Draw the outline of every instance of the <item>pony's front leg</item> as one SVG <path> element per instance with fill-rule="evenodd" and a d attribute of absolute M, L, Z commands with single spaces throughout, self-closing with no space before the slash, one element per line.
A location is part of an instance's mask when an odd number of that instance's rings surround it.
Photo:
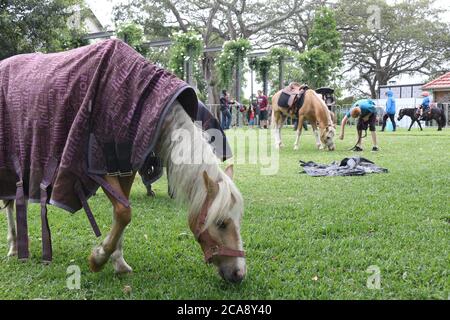
<path fill-rule="evenodd" d="M 274 110 L 272 117 L 272 123 L 274 132 L 275 146 L 275 147 L 278 151 L 283 145 L 283 144 L 281 140 L 281 129 L 283 124 L 282 121 L 282 117 L 280 112 L 275 112 Z"/>
<path fill-rule="evenodd" d="M 89 259 L 90 269 L 94 272 L 100 271 L 108 260 L 118 249 L 120 253 L 122 252 L 121 245 L 121 241 L 123 233 L 126 227 L 131 221 L 131 208 L 128 208 L 118 201 L 104 189 L 105 194 L 107 195 L 113 206 L 113 222 L 111 230 L 102 243 L 93 250 Z M 126 195 L 122 188 L 118 177 L 105 177 L 106 181 L 116 190 L 114 191 L 121 193 L 122 196 L 126 197 Z M 123 257 L 121 254 L 116 254 L 113 258 L 115 262 L 121 264 L 120 262 Z"/>
<path fill-rule="evenodd" d="M 421 122 L 418 120 L 416 120 L 418 124 L 421 131 L 423 131 L 423 129 L 421 125 Z"/>
<path fill-rule="evenodd" d="M 132 273 L 132 269 L 125 260 L 123 256 L 123 233 L 121 237 L 122 238 L 120 238 L 116 249 L 111 256 L 111 261 L 116 274 Z"/>
<path fill-rule="evenodd" d="M 8 227 L 7 240 L 9 248 L 9 250 L 7 256 L 9 257 L 18 255 L 17 254 L 17 239 L 16 222 L 14 216 L 14 201 L 9 201 L 9 203 L 5 200 L 7 215 L 7 221 Z"/>
<path fill-rule="evenodd" d="M 318 128 L 313 126 L 313 131 L 316 141 L 316 145 L 319 150 L 323 150 L 324 149 L 324 145 L 323 147 L 321 140 L 320 142 L 319 132 Z"/>
<path fill-rule="evenodd" d="M 116 273 L 120 274 L 127 273 L 131 273 L 132 269 L 129 265 L 125 260 L 123 256 L 123 243 L 124 235 L 122 234 L 117 245 L 116 249 L 111 256 L 111 261 L 114 269 Z M 129 199 L 132 185 L 135 178 L 135 174 L 131 175 L 133 176 L 119 178 L 120 185 L 127 199 Z"/>
<path fill-rule="evenodd" d="M 304 118 L 303 116 L 299 116 L 298 121 L 297 129 L 296 134 L 296 139 L 294 145 L 294 150 L 298 150 L 299 148 L 300 138 L 302 133 L 303 127 Z"/>

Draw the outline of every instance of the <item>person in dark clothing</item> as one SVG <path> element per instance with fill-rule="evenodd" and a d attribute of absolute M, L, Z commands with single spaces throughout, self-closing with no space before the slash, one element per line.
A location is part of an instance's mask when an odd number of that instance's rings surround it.
<path fill-rule="evenodd" d="M 204 104 L 199 101 L 196 120 L 197 122 L 201 123 L 203 131 L 207 132 L 209 136 L 209 143 L 213 146 L 213 150 L 216 156 L 223 162 L 232 157 L 232 153 L 230 145 L 229 145 L 225 134 L 221 127 L 219 122 Z M 146 186 L 148 196 L 156 196 L 152 189 L 151 185 L 162 176 L 162 163 L 160 159 L 156 154 L 152 153 L 147 159 L 146 163 L 143 168 L 139 171 L 144 185 Z M 171 194 L 170 189 L 168 194 Z"/>
<path fill-rule="evenodd" d="M 386 104 L 386 113 L 383 117 L 383 122 L 381 131 L 384 131 L 386 126 L 387 121 L 388 117 L 391 121 L 393 127 L 393 131 L 396 131 L 395 112 L 396 114 L 396 102 L 394 98 L 394 93 L 390 90 L 389 90 L 385 93 L 388 97 Z"/>
<path fill-rule="evenodd" d="M 267 129 L 268 127 L 267 123 L 268 121 L 268 100 L 267 96 L 263 94 L 262 90 L 258 90 L 258 94 L 257 101 L 259 108 L 260 112 L 259 116 L 260 124 L 261 128 Z"/>
<path fill-rule="evenodd" d="M 220 108 L 222 115 L 222 130 L 226 130 L 230 128 L 232 116 L 230 112 L 230 103 L 228 94 L 226 90 L 223 90 L 220 99 Z"/>

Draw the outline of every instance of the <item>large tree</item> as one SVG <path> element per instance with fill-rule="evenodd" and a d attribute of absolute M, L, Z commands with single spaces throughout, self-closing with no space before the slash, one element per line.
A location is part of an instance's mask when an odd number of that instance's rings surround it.
<path fill-rule="evenodd" d="M 84 44 L 81 28 L 72 28 L 68 26 L 68 20 L 76 12 L 80 12 L 83 1 L 79 0 L 9 0 L 7 1 L 0 1 L 0 60 L 13 55 L 38 51 L 45 52 L 52 52 L 69 49 Z"/>
<path fill-rule="evenodd" d="M 282 24 L 294 14 L 302 10 L 303 0 L 281 0 L 276 3 L 272 1 L 222 0 L 215 1 L 211 0 L 136 0 L 124 5 L 117 6 L 115 10 L 115 18 L 117 22 L 131 20 L 144 26 L 144 32 L 151 38 L 156 39 L 166 38 L 175 30 L 187 31 L 192 29 L 202 35 L 205 47 L 221 46 L 227 40 L 235 40 L 239 38 L 251 39 L 255 41 L 261 35 L 277 24 Z M 216 53 L 206 52 L 203 56 L 201 67 L 203 76 L 206 79 L 209 103 L 218 103 L 218 79 L 215 64 L 217 57 Z"/>
<path fill-rule="evenodd" d="M 317 11 L 307 44 L 307 50 L 303 53 L 299 55 L 299 61 L 303 71 L 304 81 L 314 88 L 326 86 L 337 79 L 337 74 L 342 65 L 342 52 L 341 35 L 336 29 L 336 20 L 334 11 L 325 7 Z"/>
<path fill-rule="evenodd" d="M 345 57 L 347 64 L 346 70 L 354 80 L 349 83 L 352 88 L 361 91 L 361 85 L 366 84 L 371 92 L 367 93 L 375 99 L 377 95 L 377 86 L 385 85 L 392 79 L 398 76 L 408 74 L 418 74 L 431 75 L 448 61 L 448 49 L 450 45 L 450 26 L 442 21 L 439 17 L 440 11 L 433 6 L 434 0 L 411 0 L 389 4 L 384 0 L 339 0 L 337 8 L 338 27 L 343 34 Z"/>
<path fill-rule="evenodd" d="M 266 32 L 259 34 L 259 42 L 263 44 L 267 47 L 278 46 L 291 48 L 295 52 L 301 53 L 305 50 L 313 23 L 316 11 L 321 8 L 328 5 L 326 4 L 330 1 L 322 0 L 305 0 L 298 4 L 301 6 L 301 10 L 297 10 L 292 16 L 284 20 L 283 23 L 272 25 Z M 273 3 L 276 6 L 281 7 L 280 3 L 278 1 Z"/>

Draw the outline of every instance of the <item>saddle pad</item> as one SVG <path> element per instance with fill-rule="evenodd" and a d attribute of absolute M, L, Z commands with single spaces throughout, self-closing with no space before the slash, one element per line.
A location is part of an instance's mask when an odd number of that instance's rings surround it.
<path fill-rule="evenodd" d="M 291 95 L 288 94 L 284 92 L 282 92 L 279 98 L 278 102 L 278 106 L 285 108 L 287 108 L 291 105 L 289 105 L 291 99 Z"/>
<path fill-rule="evenodd" d="M 115 39 L 61 53 L 49 54 L 29 54 L 17 56 L 0 61 L 0 199 L 16 199 L 16 183 L 24 188 L 25 197 L 34 203 L 40 200 L 40 185 L 50 163 L 57 163 L 50 190 L 50 203 L 72 212 L 78 211 L 83 206 L 76 192 L 81 189 L 87 198 L 94 194 L 100 185 L 90 177 L 94 175 L 106 175 L 112 162 L 119 175 L 129 170 L 139 170 L 154 147 L 165 115 L 169 112 L 174 100 L 178 99 L 190 116 L 195 120 L 198 102 L 194 90 L 177 77 L 149 62 L 124 42 Z"/>

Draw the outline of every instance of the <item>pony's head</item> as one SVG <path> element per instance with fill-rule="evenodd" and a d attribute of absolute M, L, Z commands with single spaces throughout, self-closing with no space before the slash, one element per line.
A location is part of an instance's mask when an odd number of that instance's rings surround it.
<path fill-rule="evenodd" d="M 402 119 L 405 115 L 404 111 L 405 111 L 404 109 L 400 109 L 399 111 L 399 115 L 397 120 L 399 121 L 402 120 Z"/>
<path fill-rule="evenodd" d="M 229 166 L 224 172 L 220 170 L 218 180 L 209 176 L 207 170 L 203 171 L 203 175 L 202 179 L 206 193 L 206 197 L 203 201 L 200 212 L 191 212 L 190 219 L 190 227 L 201 247 L 205 257 L 206 262 L 214 264 L 218 269 L 219 274 L 224 280 L 235 283 L 239 283 L 244 279 L 246 272 L 246 265 L 240 233 L 240 228 L 244 205 L 242 196 L 232 180 L 233 174 L 233 167 Z"/>
<path fill-rule="evenodd" d="M 329 124 L 326 128 L 322 130 L 320 138 L 323 145 L 325 145 L 328 149 L 330 151 L 334 151 L 335 149 L 334 137 L 335 137 L 336 130 L 334 126 L 334 125 Z"/>

